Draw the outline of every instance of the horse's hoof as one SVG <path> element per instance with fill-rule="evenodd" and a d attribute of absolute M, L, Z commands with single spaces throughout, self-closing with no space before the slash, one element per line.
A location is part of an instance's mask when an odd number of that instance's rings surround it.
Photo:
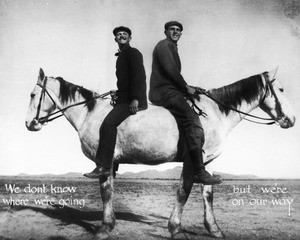
<path fill-rule="evenodd" d="M 95 234 L 95 239 L 100 240 L 102 240 L 109 239 L 109 235 L 111 231 L 111 228 L 110 227 L 106 225 L 102 225 L 96 235 Z"/>
<path fill-rule="evenodd" d="M 179 225 L 176 227 L 173 226 L 172 229 L 169 225 L 168 227 L 171 234 L 171 238 L 172 240 L 175 239 L 173 240 L 178 239 L 182 239 L 182 235 L 186 236 L 185 235 L 185 234 L 181 226 L 182 225 Z"/>
<path fill-rule="evenodd" d="M 225 234 L 222 233 L 222 231 L 219 231 L 215 232 L 210 232 L 210 235 L 215 238 L 220 238 L 225 239 L 226 238 Z"/>
<path fill-rule="evenodd" d="M 171 224 L 169 221 L 168 225 L 168 229 L 171 234 L 171 236 L 172 240 L 174 236 L 179 234 L 183 232 L 181 225 L 182 224 Z"/>
<path fill-rule="evenodd" d="M 178 240 L 181 239 L 179 240 L 186 239 L 188 240 L 189 238 L 185 232 L 181 230 L 182 231 L 175 234 L 171 234 L 171 239 L 174 240 Z"/>
<path fill-rule="evenodd" d="M 216 223 L 212 224 L 208 223 L 208 221 L 205 221 L 204 224 L 205 228 L 206 228 L 210 235 L 211 236 L 215 238 L 221 238 L 225 239 L 226 237 Z"/>

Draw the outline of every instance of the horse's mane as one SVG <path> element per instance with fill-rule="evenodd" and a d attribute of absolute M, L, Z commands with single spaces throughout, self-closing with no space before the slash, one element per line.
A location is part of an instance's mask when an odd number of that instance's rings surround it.
<path fill-rule="evenodd" d="M 85 104 L 88 109 L 88 111 L 92 111 L 94 109 L 96 102 L 95 98 L 94 97 L 94 93 L 91 91 L 86 89 L 81 86 L 76 85 L 69 82 L 68 82 L 61 77 L 57 77 L 54 79 L 57 79 L 60 83 L 60 94 L 59 96 L 62 103 L 66 103 L 72 100 L 75 100 L 75 95 L 77 91 L 78 91 L 87 102 L 86 104 Z"/>
<path fill-rule="evenodd" d="M 256 75 L 245 79 L 240 80 L 232 84 L 215 89 L 211 89 L 210 92 L 213 98 L 220 102 L 224 105 L 232 108 L 236 108 L 241 105 L 242 101 L 247 101 L 245 102 L 250 103 L 258 97 L 262 90 L 264 86 L 260 75 Z M 218 104 L 220 111 L 228 115 L 231 110 L 219 104 Z"/>

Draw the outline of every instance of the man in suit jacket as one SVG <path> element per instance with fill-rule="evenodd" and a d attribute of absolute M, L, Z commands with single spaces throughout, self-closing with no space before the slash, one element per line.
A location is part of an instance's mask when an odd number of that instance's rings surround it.
<path fill-rule="evenodd" d="M 128 117 L 133 114 L 135 114 L 140 110 L 147 109 L 146 84 L 146 76 L 143 61 L 143 56 L 137 49 L 130 46 L 131 36 L 131 30 L 123 25 L 114 29 L 113 32 L 116 41 L 119 47 L 116 64 L 117 88 L 116 97 L 117 97 L 114 108 L 110 111 L 104 120 L 100 128 L 100 140 L 95 159 L 96 167 L 92 172 L 83 175 L 89 178 L 97 178 L 110 176 L 110 174 L 116 141 L 117 131 L 117 127 Z"/>
<path fill-rule="evenodd" d="M 182 24 L 176 21 L 170 21 L 165 24 L 165 31 L 166 39 L 160 41 L 156 46 L 153 52 L 152 72 L 151 74 L 150 83 L 149 100 L 154 104 L 164 107 L 170 111 L 176 119 L 180 133 L 180 134 L 186 142 L 193 165 L 194 171 L 194 182 L 210 185 L 217 184 L 221 182 L 220 178 L 216 176 L 211 176 L 205 169 L 203 162 L 202 149 L 204 142 L 204 135 L 202 126 L 198 116 L 191 108 L 185 99 L 184 94 L 194 95 L 196 90 L 192 87 L 188 85 L 181 74 L 181 63 L 177 47 L 177 43 L 181 36 L 183 28 Z"/>

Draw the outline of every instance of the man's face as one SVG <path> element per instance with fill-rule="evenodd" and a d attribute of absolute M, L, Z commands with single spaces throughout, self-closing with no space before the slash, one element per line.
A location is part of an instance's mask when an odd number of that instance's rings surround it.
<path fill-rule="evenodd" d="M 124 45 L 129 44 L 129 43 L 131 39 L 131 38 L 127 32 L 123 31 L 120 31 L 116 33 L 115 37 L 115 41 L 120 45 Z"/>
<path fill-rule="evenodd" d="M 172 25 L 174 26 L 170 26 L 165 32 L 166 37 L 174 42 L 176 42 L 180 39 L 181 35 L 181 30 L 178 26 Z"/>

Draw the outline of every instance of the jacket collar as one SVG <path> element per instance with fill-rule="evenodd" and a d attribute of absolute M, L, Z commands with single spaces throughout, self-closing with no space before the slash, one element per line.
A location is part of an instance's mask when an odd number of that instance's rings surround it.
<path fill-rule="evenodd" d="M 177 42 L 175 42 L 168 38 L 166 38 L 166 40 L 177 46 Z"/>
<path fill-rule="evenodd" d="M 121 49 L 123 50 L 118 49 L 118 52 L 114 55 L 117 56 L 119 58 L 123 56 L 124 56 L 124 55 L 128 50 L 128 49 L 132 47 L 128 44 Z"/>

